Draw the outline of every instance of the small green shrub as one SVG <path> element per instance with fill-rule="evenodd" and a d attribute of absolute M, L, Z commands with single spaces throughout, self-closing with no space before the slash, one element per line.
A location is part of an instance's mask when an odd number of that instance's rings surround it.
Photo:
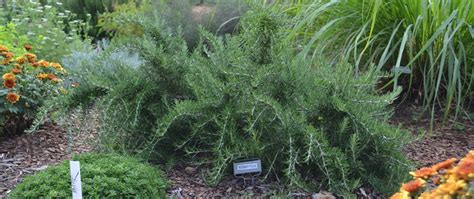
<path fill-rule="evenodd" d="M 83 195 L 86 198 L 164 198 L 165 194 L 166 182 L 163 178 L 163 174 L 157 169 L 151 166 L 145 164 L 133 158 L 107 154 L 85 154 L 73 157 L 73 160 L 80 161 L 81 168 L 81 176 Z M 56 166 L 52 166 L 34 175 L 26 177 L 10 194 L 9 198 L 13 199 L 20 198 L 71 198 L 71 185 L 69 165 L 69 161 L 66 161 L 61 164 Z"/>

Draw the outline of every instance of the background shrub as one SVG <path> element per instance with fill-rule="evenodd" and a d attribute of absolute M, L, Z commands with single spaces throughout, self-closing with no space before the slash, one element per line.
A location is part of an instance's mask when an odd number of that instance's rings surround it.
<path fill-rule="evenodd" d="M 165 21 L 167 27 L 174 31 L 179 30 L 179 32 L 188 44 L 189 49 L 194 49 L 199 40 L 198 26 L 203 26 L 206 30 L 219 35 L 229 34 L 234 32 L 235 28 L 239 21 L 240 17 L 247 9 L 247 5 L 240 0 L 213 1 L 197 6 L 190 1 L 181 1 L 159 0 L 161 1 L 143 2 L 140 4 L 133 2 L 116 6 L 113 12 L 106 13 L 101 16 L 98 25 L 102 31 L 109 33 L 112 36 L 116 35 L 121 36 L 126 36 L 139 35 L 143 34 L 144 28 L 139 26 L 139 21 L 149 17 L 154 18 L 158 17 L 161 20 Z"/>
<path fill-rule="evenodd" d="M 80 161 L 81 169 L 81 175 L 83 194 L 85 198 L 147 198 L 165 198 L 166 181 L 163 177 L 163 174 L 156 168 L 145 164 L 134 158 L 108 154 L 85 154 L 76 156 L 72 160 Z M 56 166 L 52 166 L 31 176 L 26 177 L 10 194 L 8 198 L 71 198 L 71 186 L 69 166 L 69 161 L 66 161 L 61 164 Z"/>

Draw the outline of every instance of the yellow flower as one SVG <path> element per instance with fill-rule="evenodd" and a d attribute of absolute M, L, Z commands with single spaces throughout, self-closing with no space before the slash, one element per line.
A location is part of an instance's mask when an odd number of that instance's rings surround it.
<path fill-rule="evenodd" d="M 457 180 L 459 181 L 452 182 L 448 182 L 440 185 L 435 191 L 436 194 L 441 195 L 453 195 L 462 190 L 466 188 L 466 182 L 463 180 Z"/>
<path fill-rule="evenodd" d="M 410 199 L 409 193 L 404 191 L 402 192 L 400 192 L 396 193 L 389 198 L 391 199 Z"/>
<path fill-rule="evenodd" d="M 20 96 L 18 94 L 14 93 L 8 93 L 6 97 L 6 98 L 9 102 L 13 104 L 19 101 L 20 100 Z"/>
<path fill-rule="evenodd" d="M 48 78 L 48 74 L 46 73 L 39 73 L 37 76 L 37 78 L 43 80 L 47 78 Z"/>
<path fill-rule="evenodd" d="M 22 56 L 15 59 L 15 61 L 19 64 L 23 64 L 28 61 L 24 56 Z"/>
<path fill-rule="evenodd" d="M 419 199 L 436 199 L 436 195 L 434 193 L 430 192 L 425 192 L 421 194 L 418 198 Z"/>
<path fill-rule="evenodd" d="M 2 77 L 3 80 L 16 80 L 16 76 L 12 73 L 5 73 Z"/>

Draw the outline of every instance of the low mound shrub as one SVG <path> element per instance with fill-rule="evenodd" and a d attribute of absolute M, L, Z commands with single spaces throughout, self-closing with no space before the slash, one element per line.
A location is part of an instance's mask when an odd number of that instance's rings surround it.
<path fill-rule="evenodd" d="M 167 184 L 161 171 L 153 167 L 145 164 L 134 158 L 108 154 L 84 154 L 73 157 L 73 160 L 80 161 L 83 198 L 164 198 Z M 52 166 L 34 175 L 26 177 L 10 194 L 9 198 L 13 199 L 20 198 L 72 198 L 69 161 L 66 161 L 61 164 L 56 166 Z"/>
<path fill-rule="evenodd" d="M 455 165 L 458 160 L 454 158 L 441 162 L 430 167 L 425 167 L 413 172 L 410 172 L 414 179 L 413 180 L 402 185 L 400 191 L 390 197 L 393 199 L 404 199 L 417 198 L 421 199 L 452 198 L 470 198 L 474 197 L 474 150 L 471 150 L 468 154 Z"/>

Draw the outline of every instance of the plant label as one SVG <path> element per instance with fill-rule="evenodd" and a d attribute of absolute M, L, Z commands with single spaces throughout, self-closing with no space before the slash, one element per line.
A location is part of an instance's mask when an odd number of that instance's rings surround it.
<path fill-rule="evenodd" d="M 252 160 L 248 161 L 238 162 L 233 164 L 234 175 L 248 174 L 251 173 L 262 173 L 261 160 L 257 159 L 258 160 Z"/>
<path fill-rule="evenodd" d="M 79 161 L 70 161 L 70 169 L 71 179 L 72 197 L 74 199 L 82 199 L 82 189 L 81 180 L 80 169 L 80 165 Z"/>

